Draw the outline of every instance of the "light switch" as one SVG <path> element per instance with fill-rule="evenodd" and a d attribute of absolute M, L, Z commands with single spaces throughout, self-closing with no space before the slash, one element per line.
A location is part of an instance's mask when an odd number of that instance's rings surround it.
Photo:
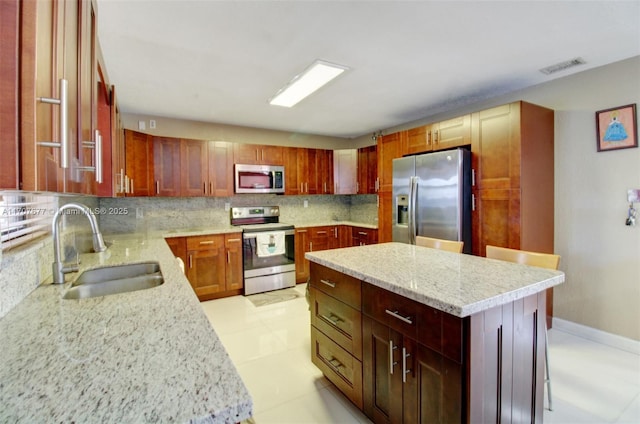
<path fill-rule="evenodd" d="M 307 208 L 308 206 L 308 200 L 304 200 L 303 205 L 304 208 Z"/>
<path fill-rule="evenodd" d="M 139 121 L 138 122 L 138 126 L 139 130 L 144 130 L 146 129 L 146 125 L 145 121 L 141 121 L 143 120 Z"/>

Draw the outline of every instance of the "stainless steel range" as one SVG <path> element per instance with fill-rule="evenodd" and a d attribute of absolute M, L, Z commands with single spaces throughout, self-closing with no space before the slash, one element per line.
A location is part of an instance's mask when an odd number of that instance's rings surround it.
<path fill-rule="evenodd" d="M 231 224 L 243 228 L 243 258 L 244 294 L 247 295 L 296 286 L 295 265 L 294 225 L 279 224 L 279 206 L 267 206 L 265 207 L 237 207 L 231 208 Z"/>

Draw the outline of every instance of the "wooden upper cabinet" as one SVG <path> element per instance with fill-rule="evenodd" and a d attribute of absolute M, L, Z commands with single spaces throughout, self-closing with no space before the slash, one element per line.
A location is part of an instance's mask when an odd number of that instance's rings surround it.
<path fill-rule="evenodd" d="M 233 143 L 222 141 L 208 141 L 208 190 L 207 194 L 211 196 L 225 197 L 234 195 L 233 174 Z"/>
<path fill-rule="evenodd" d="M 432 130 L 431 125 L 426 125 L 406 130 L 407 138 L 406 145 L 407 153 L 411 154 L 425 152 L 433 150 L 432 135 Z"/>
<path fill-rule="evenodd" d="M 358 158 L 357 162 L 358 178 L 358 194 L 375 194 L 378 190 L 378 179 L 377 156 L 377 147 L 375 145 L 358 149 Z"/>
<path fill-rule="evenodd" d="M 179 141 L 173 138 L 161 137 L 153 137 L 153 141 L 155 193 L 158 196 L 179 196 L 181 193 L 181 168 L 180 164 L 181 146 Z"/>
<path fill-rule="evenodd" d="M 475 174 L 475 189 L 507 189 L 519 187 L 520 167 L 520 108 L 518 103 L 513 103 L 492 108 L 472 114 L 472 137 L 473 167 Z"/>
<path fill-rule="evenodd" d="M 433 150 L 441 150 L 464 146 L 471 144 L 471 115 L 465 115 L 437 123 L 432 125 L 432 138 Z"/>
<path fill-rule="evenodd" d="M 334 159 L 334 194 L 356 194 L 358 191 L 358 153 L 357 149 L 343 149 L 339 150 L 335 150 L 333 155 Z"/>
<path fill-rule="evenodd" d="M 296 195 L 301 194 L 301 181 L 299 175 L 299 156 L 298 158 L 300 148 L 294 147 L 285 147 L 284 150 L 285 184 L 285 195 Z M 306 174 L 306 166 L 304 171 Z"/>
<path fill-rule="evenodd" d="M 334 169 L 333 150 L 321 149 L 316 149 L 316 168 L 317 170 L 316 175 L 318 190 L 318 194 L 333 194 L 334 190 L 334 174 L 333 167 Z"/>
<path fill-rule="evenodd" d="M 411 154 L 441 150 L 468 145 L 471 145 L 471 115 L 467 114 L 459 117 L 414 128 L 407 131 L 407 153 Z"/>
<path fill-rule="evenodd" d="M 78 122 L 79 156 L 80 164 L 85 170 L 82 176 L 82 192 L 86 194 L 95 194 L 97 190 L 97 177 L 96 170 L 97 146 L 98 138 L 95 133 L 98 128 L 97 119 L 97 79 L 96 30 L 96 17 L 92 0 L 80 0 L 78 4 L 79 25 L 78 52 Z"/>
<path fill-rule="evenodd" d="M 208 183 L 208 143 L 200 140 L 194 140 L 182 139 L 180 143 L 181 181 L 181 196 L 205 196 L 209 190 Z"/>
<path fill-rule="evenodd" d="M 393 175 L 393 159 L 402 157 L 406 149 L 406 139 L 407 133 L 404 131 L 382 136 L 378 141 L 378 165 L 379 191 L 383 192 L 392 191 Z"/>
<path fill-rule="evenodd" d="M 2 164 L 0 168 L 0 189 L 19 189 L 19 166 L 18 162 L 19 152 L 18 136 L 19 132 L 16 124 L 19 120 L 19 98 L 18 94 L 20 61 L 19 56 L 20 39 L 19 35 L 20 25 L 20 1 L 2 2 L 2 12 L 0 16 L 0 26 L 2 33 L 0 40 L 1 63 L 0 70 L 0 94 L 3 100 L 0 104 L 0 149 L 3 153 Z"/>
<path fill-rule="evenodd" d="M 255 164 L 278 165 L 284 165 L 284 148 L 281 146 L 261 145 L 237 143 L 234 143 L 234 164 Z"/>
<path fill-rule="evenodd" d="M 149 135 L 128 130 L 125 133 L 126 180 L 126 190 L 127 196 L 155 196 L 154 168 L 153 159 L 154 155 L 153 150 L 153 139 Z"/>

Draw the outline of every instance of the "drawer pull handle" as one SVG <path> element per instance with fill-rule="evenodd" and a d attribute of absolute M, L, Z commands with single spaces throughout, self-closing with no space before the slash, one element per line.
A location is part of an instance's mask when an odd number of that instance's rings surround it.
<path fill-rule="evenodd" d="M 201 245 L 210 245 L 214 244 L 214 241 L 212 240 L 208 240 L 210 241 L 202 241 L 198 243 Z"/>
<path fill-rule="evenodd" d="M 387 309 L 384 311 L 389 315 L 393 316 L 393 317 L 398 319 L 408 324 L 413 324 L 412 319 L 411 321 L 410 317 L 404 317 L 399 314 L 397 310 L 395 311 L 391 311 Z"/>
<path fill-rule="evenodd" d="M 335 288 L 336 286 L 336 284 L 328 280 L 320 279 L 320 282 L 332 288 Z"/>
<path fill-rule="evenodd" d="M 393 375 L 394 368 L 396 364 L 398 363 L 393 360 L 394 356 L 393 353 L 395 352 L 393 351 L 397 349 L 397 346 L 394 346 L 393 342 L 391 339 L 389 342 L 389 364 L 390 374 Z"/>
<path fill-rule="evenodd" d="M 332 325 L 337 328 L 339 328 L 338 325 L 339 322 L 343 320 L 334 314 L 332 312 L 329 316 L 322 314 L 321 317 L 322 318 L 327 321 Z"/>
<path fill-rule="evenodd" d="M 369 234 L 366 232 L 358 232 L 359 235 L 367 236 Z"/>
<path fill-rule="evenodd" d="M 322 234 L 324 235 L 327 234 L 327 231 L 318 231 L 315 233 L 319 235 Z"/>
<path fill-rule="evenodd" d="M 403 383 L 406 383 L 406 375 L 411 372 L 411 370 L 407 370 L 407 358 L 410 357 L 410 354 L 406 353 L 406 349 L 404 346 L 402 349 L 402 375 Z"/>
<path fill-rule="evenodd" d="M 332 356 L 329 360 L 328 358 L 328 362 L 332 367 L 335 371 L 337 373 L 343 375 L 343 374 L 340 369 L 345 367 L 339 360 Z"/>

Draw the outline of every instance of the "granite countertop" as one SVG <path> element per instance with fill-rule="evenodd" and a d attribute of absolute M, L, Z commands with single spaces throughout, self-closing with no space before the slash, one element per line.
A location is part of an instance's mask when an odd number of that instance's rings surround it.
<path fill-rule="evenodd" d="M 158 260 L 165 280 L 164 284 L 150 289 L 82 300 L 63 300 L 61 296 L 71 284 L 58 285 L 42 284 L 4 317 L 0 321 L 0 422 L 53 422 L 112 423 L 155 422 L 231 423 L 248 419 L 252 414 L 252 400 L 234 365 L 202 310 L 199 302 L 162 237 L 120 236 L 106 236 L 105 241 L 113 243 L 106 252 L 80 255 L 81 270 L 108 265 Z M 68 274 L 67 281 L 73 281 L 78 274 Z"/>
<path fill-rule="evenodd" d="M 192 228 L 169 230 L 161 232 L 162 236 L 167 237 L 185 237 L 214 234 L 237 233 L 242 232 L 242 228 L 238 226 L 226 225 L 221 226 L 215 226 L 203 228 Z M 337 225 L 345 225 L 364 228 L 377 229 L 377 225 L 365 223 L 349 221 L 315 221 L 313 222 L 297 222 L 293 223 L 289 222 L 282 222 L 282 224 L 287 224 L 294 225 L 295 228 L 302 228 Z"/>
<path fill-rule="evenodd" d="M 305 257 L 311 261 L 435 308 L 459 317 L 464 317 L 528 296 L 564 282 L 564 272 L 534 267 L 497 260 L 400 243 L 383 243 L 379 244 L 306 253 Z"/>

